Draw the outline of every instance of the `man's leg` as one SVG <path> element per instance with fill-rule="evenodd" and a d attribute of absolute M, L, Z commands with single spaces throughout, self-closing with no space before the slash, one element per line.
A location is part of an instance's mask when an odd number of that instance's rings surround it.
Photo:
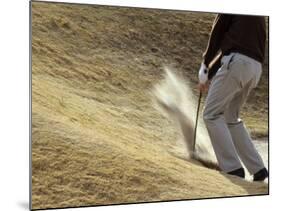
<path fill-rule="evenodd" d="M 252 140 L 244 124 L 239 118 L 240 109 L 246 101 L 247 97 L 251 90 L 256 84 L 256 80 L 251 80 L 245 85 L 241 91 L 236 94 L 227 107 L 224 114 L 231 136 L 237 152 L 240 158 L 250 173 L 251 174 L 255 174 L 260 170 L 264 168 L 264 164 L 252 141 Z"/>
<path fill-rule="evenodd" d="M 239 83 L 237 81 L 237 73 L 229 70 L 229 63 L 230 57 L 223 57 L 223 65 L 214 78 L 210 86 L 208 94 L 206 99 L 204 112 L 203 117 L 218 161 L 219 166 L 223 171 L 228 173 L 242 167 L 235 147 L 233 143 L 231 134 L 225 121 L 224 115 L 224 111 L 226 107 L 240 89 Z"/>

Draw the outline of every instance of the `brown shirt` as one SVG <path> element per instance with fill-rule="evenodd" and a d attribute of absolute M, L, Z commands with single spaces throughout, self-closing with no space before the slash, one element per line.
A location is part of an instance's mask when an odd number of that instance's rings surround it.
<path fill-rule="evenodd" d="M 203 55 L 204 61 L 207 67 L 217 55 L 220 51 L 224 56 L 232 52 L 237 52 L 243 54 L 252 58 L 262 63 L 264 61 L 265 53 L 266 29 L 265 18 L 261 16 L 235 15 L 227 14 L 218 14 L 215 19 L 212 29 L 207 48 Z"/>

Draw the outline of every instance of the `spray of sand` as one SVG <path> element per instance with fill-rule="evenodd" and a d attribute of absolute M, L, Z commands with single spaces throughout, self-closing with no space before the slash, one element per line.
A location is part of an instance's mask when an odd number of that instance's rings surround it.
<path fill-rule="evenodd" d="M 183 80 L 178 76 L 169 68 L 165 67 L 165 72 L 164 79 L 154 86 L 153 92 L 153 100 L 157 109 L 167 118 L 172 119 L 175 124 L 174 125 L 180 132 L 181 136 L 179 142 L 181 143 L 181 147 L 178 147 L 178 150 L 184 150 L 185 156 L 188 159 L 195 159 L 201 162 L 205 166 L 211 168 L 218 169 L 217 162 L 212 148 L 210 140 L 205 127 L 202 121 L 202 118 L 199 119 L 197 130 L 196 147 L 195 153 L 192 151 L 193 141 L 194 128 L 196 116 L 196 112 L 198 100 L 198 96 L 194 95 L 187 80 Z"/>

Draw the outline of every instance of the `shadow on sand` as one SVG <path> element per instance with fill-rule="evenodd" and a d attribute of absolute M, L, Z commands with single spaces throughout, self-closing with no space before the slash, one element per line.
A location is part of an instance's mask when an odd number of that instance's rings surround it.
<path fill-rule="evenodd" d="M 254 182 L 240 178 L 236 176 L 229 175 L 222 172 L 220 170 L 217 164 L 215 163 L 210 162 L 202 160 L 186 158 L 187 157 L 184 157 L 178 156 L 174 154 L 172 155 L 178 158 L 179 159 L 183 159 L 181 160 L 187 161 L 195 165 L 202 167 L 204 167 L 215 170 L 223 176 L 234 184 L 244 189 L 247 193 L 245 196 L 252 195 L 268 195 L 269 193 L 269 191 L 268 184 L 263 182 Z"/>
<path fill-rule="evenodd" d="M 249 194 L 247 195 L 268 195 L 269 193 L 269 188 L 267 183 L 263 182 L 255 182 L 243 179 L 240 178 L 236 176 L 227 175 L 224 173 L 220 173 L 224 176 L 234 184 L 241 187 L 242 188 Z"/>

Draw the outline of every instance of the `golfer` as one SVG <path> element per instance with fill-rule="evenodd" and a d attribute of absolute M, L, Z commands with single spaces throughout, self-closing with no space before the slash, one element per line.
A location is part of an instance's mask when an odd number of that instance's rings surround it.
<path fill-rule="evenodd" d="M 253 181 L 262 181 L 268 177 L 268 172 L 259 154 L 255 148 L 248 132 L 239 115 L 240 110 L 251 90 L 258 85 L 262 70 L 262 65 L 265 56 L 266 26 L 264 17 L 239 15 L 219 14 L 215 19 L 206 50 L 203 55 L 203 60 L 199 72 L 199 85 L 200 91 L 206 91 L 210 83 L 209 89 L 205 103 L 203 117 L 221 170 L 229 174 L 245 178 L 245 173 L 240 161 L 240 159 L 253 177 Z M 213 63 L 217 64 L 219 60 L 220 66 L 216 72 L 208 71 Z M 211 81 L 209 76 L 214 76 Z"/>

